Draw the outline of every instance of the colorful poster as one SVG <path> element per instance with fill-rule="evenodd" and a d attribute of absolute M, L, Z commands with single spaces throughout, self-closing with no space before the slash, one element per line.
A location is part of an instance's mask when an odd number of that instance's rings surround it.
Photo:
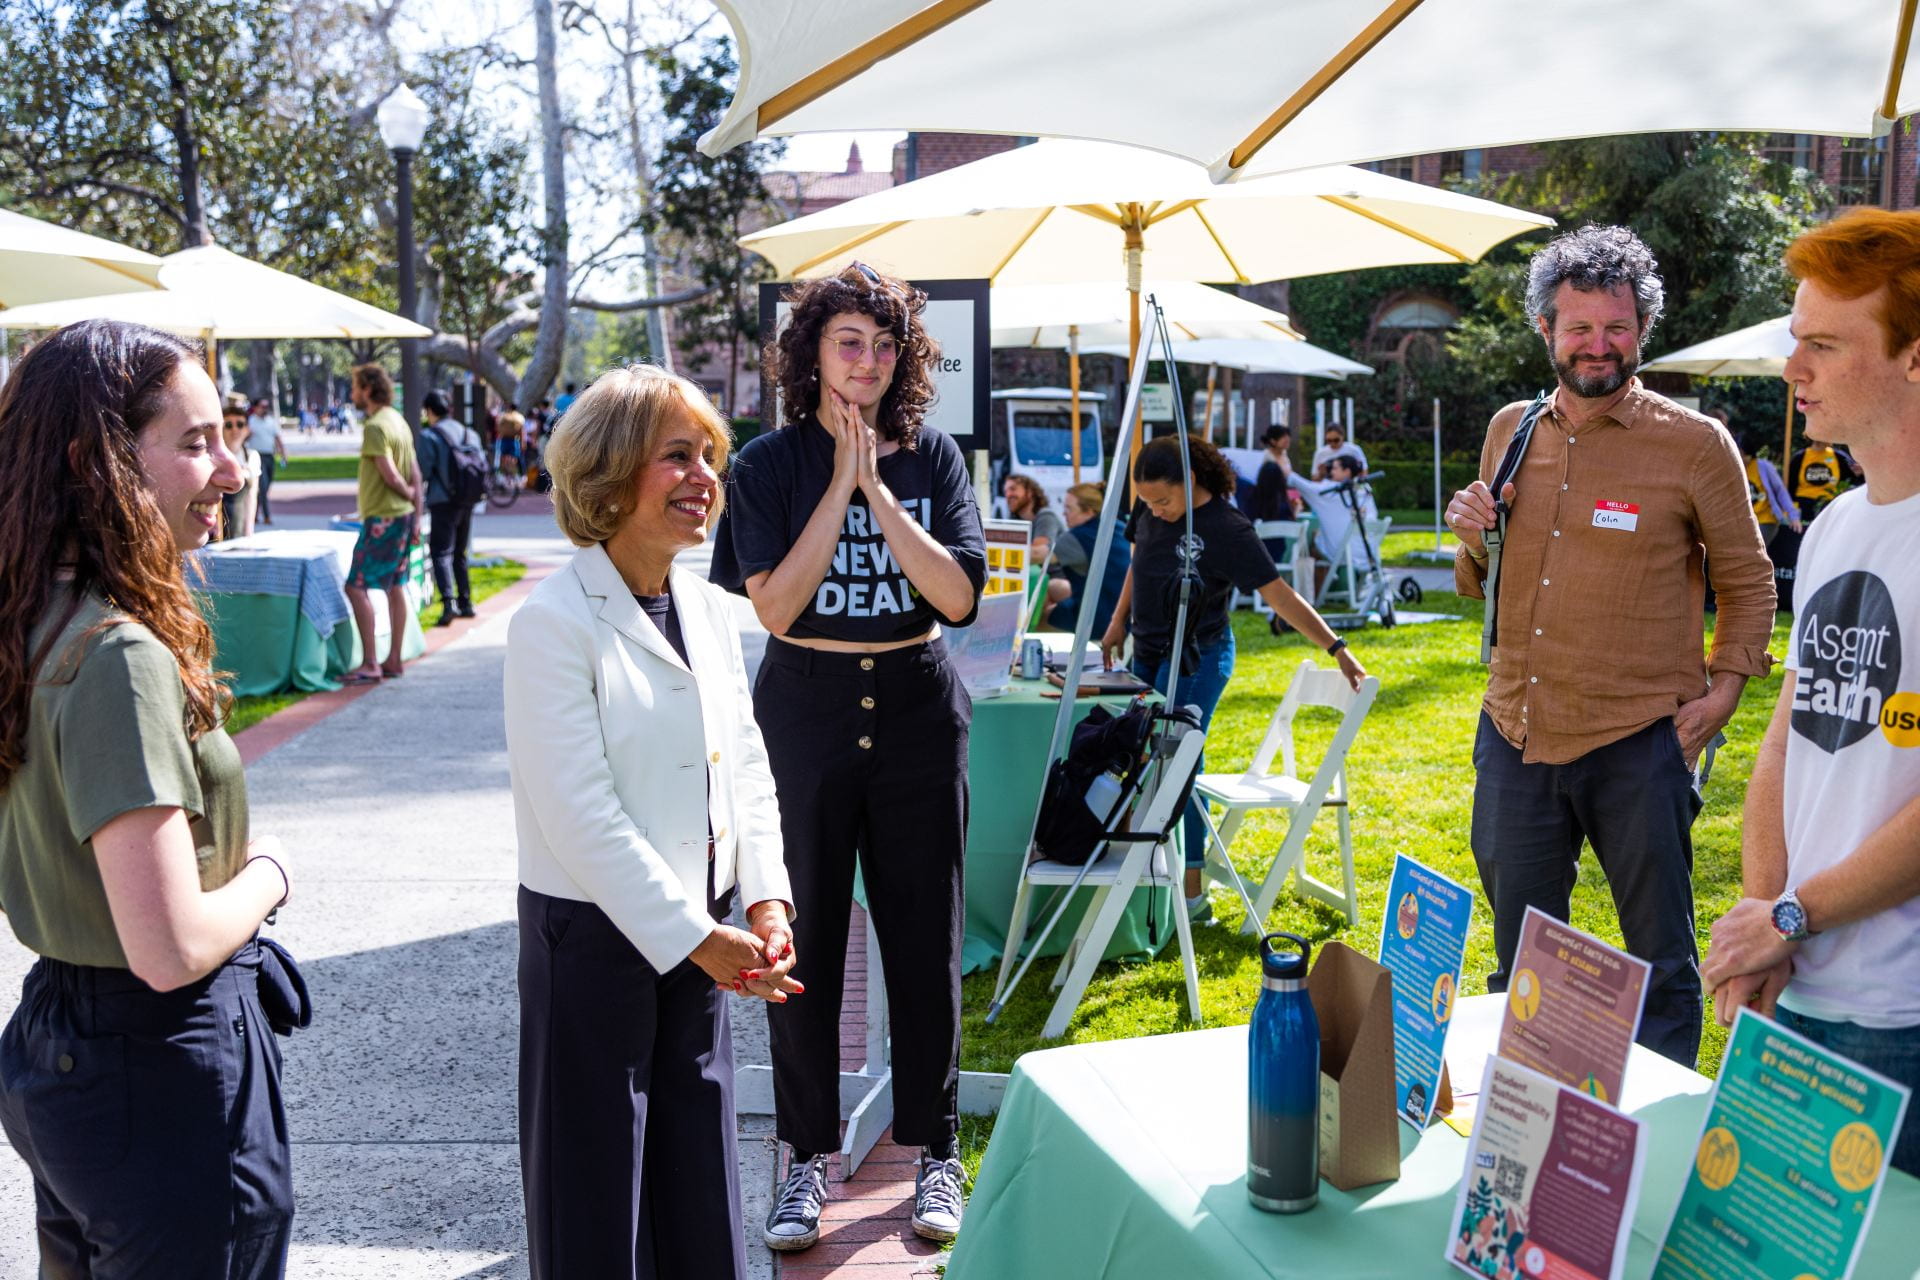
<path fill-rule="evenodd" d="M 1453 1264 L 1475 1276 L 1533 1280 L 1620 1280 L 1639 1189 L 1642 1153 L 1641 1122 L 1534 1071 L 1496 1057 L 1488 1059 L 1446 1255 Z"/>
<path fill-rule="evenodd" d="M 1537 910 L 1529 907 L 1516 951 L 1497 1053 L 1614 1105 L 1620 1100 L 1629 1053 L 1639 1027 L 1650 965 Z"/>
<path fill-rule="evenodd" d="M 1893 1144 L 1910 1101 L 1910 1090 L 1821 1047 L 1758 1014 L 1742 1008 L 1730 1035 L 1690 1173 L 1656 1265 L 1655 1280 L 1717 1280 L 1721 1277 L 1760 1276 L 1789 1280 L 1807 1275 L 1840 1279 L 1851 1274 L 1873 1215 Z"/>
<path fill-rule="evenodd" d="M 1425 1128 L 1437 1100 L 1444 1066 L 1444 1048 L 1459 987 L 1473 903 L 1472 891 L 1401 854 L 1390 879 L 1379 954 L 1380 963 L 1392 973 L 1396 1104 L 1400 1118 L 1418 1128 Z"/>

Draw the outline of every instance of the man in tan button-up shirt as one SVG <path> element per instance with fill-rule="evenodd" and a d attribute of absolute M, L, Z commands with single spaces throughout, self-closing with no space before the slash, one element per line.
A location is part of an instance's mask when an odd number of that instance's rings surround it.
<path fill-rule="evenodd" d="M 1472 839 L 1484 889 L 1494 909 L 1497 967 L 1488 988 L 1504 991 L 1527 907 L 1566 919 L 1581 842 L 1591 843 L 1611 886 L 1627 948 L 1653 966 L 1639 1041 L 1688 1066 L 1696 1060 L 1703 1011 L 1692 909 L 1690 826 L 1699 806 L 1691 771 L 1703 748 L 1731 717 L 1747 677 L 1766 673 L 1775 598 L 1771 568 L 1752 511 L 1737 446 L 1719 424 L 1644 389 L 1632 375 L 1664 297 L 1652 253 L 1625 228 L 1588 227 L 1555 240 L 1531 262 L 1527 301 L 1556 369 L 1558 384 L 1504 499 L 1510 508 L 1501 560 L 1492 664 L 1474 756 L 1477 774 Z M 1482 596 L 1487 572 L 1483 533 L 1496 523 L 1490 485 L 1527 406 L 1515 403 L 1494 416 L 1483 451 L 1480 480 L 1454 496 L 1446 517 L 1462 543 L 1454 566 L 1461 595 Z M 1703 653 L 1705 564 L 1711 563 L 1719 613 L 1711 655 Z"/>

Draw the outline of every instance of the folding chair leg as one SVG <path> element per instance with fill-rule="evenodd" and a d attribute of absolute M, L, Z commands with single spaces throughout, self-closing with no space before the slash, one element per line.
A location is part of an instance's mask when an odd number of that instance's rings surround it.
<path fill-rule="evenodd" d="M 1192 924 L 1182 902 L 1177 897 L 1173 904 L 1173 913 L 1180 946 L 1191 1020 L 1195 1026 L 1201 1025 L 1197 964 L 1192 937 Z M 1151 898 L 1152 890 L 1149 889 L 1149 910 L 1153 909 Z"/>
<path fill-rule="evenodd" d="M 1016 967 L 1026 931 L 1031 902 L 1032 886 L 1023 876 L 1018 886 L 1008 934 L 1005 940 L 993 1000 L 996 1004 L 1006 992 L 1010 975 Z"/>
<path fill-rule="evenodd" d="M 1251 935 L 1263 934 L 1265 919 L 1272 911 L 1288 872 L 1304 865 L 1304 844 L 1314 816 L 1300 810 L 1293 810 L 1285 839 L 1254 900 L 1253 909 L 1241 931 Z"/>
<path fill-rule="evenodd" d="M 1049 989 L 1058 990 L 1064 982 L 1067 975 L 1085 943 L 1091 924 L 1110 891 L 1108 886 L 1102 885 L 1095 888 L 1093 893 L 1051 979 Z"/>
<path fill-rule="evenodd" d="M 1239 825 L 1240 813 L 1235 810 L 1228 810 L 1222 829 L 1216 831 L 1207 810 L 1203 804 L 1201 812 L 1209 840 L 1207 863 L 1203 870 L 1203 892 L 1205 878 L 1209 875 L 1232 888 L 1240 898 L 1248 916 L 1252 914 L 1253 902 L 1240 875 L 1231 862 L 1228 852 L 1231 832 Z"/>
<path fill-rule="evenodd" d="M 1042 1030 L 1042 1038 L 1053 1039 L 1063 1035 L 1082 997 L 1131 897 L 1130 890 L 1138 884 L 1139 876 L 1127 877 L 1123 869 L 1120 879 L 1130 891 L 1125 893 L 1113 892 L 1104 885 L 1099 892 L 1105 899 L 1099 902 L 1097 912 L 1091 903 L 1088 912 L 1093 917 L 1059 995 Z"/>

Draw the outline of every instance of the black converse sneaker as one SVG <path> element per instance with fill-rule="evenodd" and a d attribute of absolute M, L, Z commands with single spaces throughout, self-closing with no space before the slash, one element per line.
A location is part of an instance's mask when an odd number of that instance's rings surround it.
<path fill-rule="evenodd" d="M 936 1242 L 949 1242 L 956 1238 L 960 1228 L 963 1211 L 965 1173 L 957 1158 L 939 1159 L 924 1151 L 917 1163 L 915 1202 L 911 1223 L 916 1235 Z"/>
<path fill-rule="evenodd" d="M 826 1194 L 828 1156 L 818 1155 L 804 1160 L 793 1160 L 763 1231 L 763 1239 L 769 1248 L 783 1252 L 804 1250 L 814 1245 L 819 1239 L 819 1222 Z"/>

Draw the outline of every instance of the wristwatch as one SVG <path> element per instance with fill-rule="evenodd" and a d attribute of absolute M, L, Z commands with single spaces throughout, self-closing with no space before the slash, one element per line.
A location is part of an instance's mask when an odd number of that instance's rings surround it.
<path fill-rule="evenodd" d="M 1347 647 L 1347 643 L 1344 637 L 1336 635 L 1335 640 L 1326 647 L 1325 652 L 1330 656 L 1336 656 L 1339 652 Z"/>
<path fill-rule="evenodd" d="M 1784 942 L 1801 942 L 1812 934 L 1808 926 L 1808 913 L 1798 898 L 1797 889 L 1789 889 L 1774 901 L 1771 911 L 1771 924 Z"/>

